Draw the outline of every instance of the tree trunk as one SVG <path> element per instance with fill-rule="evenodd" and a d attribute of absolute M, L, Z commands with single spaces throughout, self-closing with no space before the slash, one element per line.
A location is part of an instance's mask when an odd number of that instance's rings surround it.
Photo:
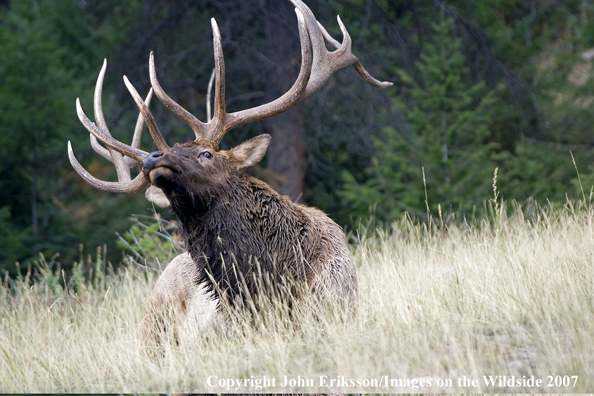
<path fill-rule="evenodd" d="M 305 176 L 306 165 L 305 152 L 305 132 L 303 122 L 303 110 L 299 107 L 274 117 L 266 122 L 266 128 L 272 136 L 272 139 L 268 151 L 268 169 L 280 176 L 280 183 L 276 188 L 280 194 L 289 196 L 295 202 L 304 202 Z"/>
<path fill-rule="evenodd" d="M 294 202 L 304 202 L 306 161 L 305 152 L 305 139 L 303 107 L 299 106 L 265 121 L 265 129 L 272 137 L 268 152 L 268 169 L 278 176 L 280 181 L 279 186 L 274 186 L 280 194 L 289 196 Z M 267 91 L 272 95 L 267 99 L 272 100 L 284 94 L 293 84 L 297 77 L 301 60 L 300 46 L 294 8 L 289 2 L 270 1 L 268 9 L 269 23 L 269 35 L 268 40 L 270 57 L 275 64 L 267 80 Z"/>

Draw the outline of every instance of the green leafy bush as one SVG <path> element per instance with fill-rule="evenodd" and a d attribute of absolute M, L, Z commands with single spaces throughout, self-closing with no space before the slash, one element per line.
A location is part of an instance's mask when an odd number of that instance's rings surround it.
<path fill-rule="evenodd" d="M 156 222 L 154 217 L 142 216 L 133 216 L 134 225 L 122 236 L 118 234 L 117 246 L 122 249 L 128 252 L 127 259 L 132 262 L 151 269 L 157 269 L 161 270 L 176 256 L 184 251 L 183 246 L 183 242 L 173 232 L 177 226 L 176 222 L 164 220 L 156 215 Z M 151 225 L 150 221 L 154 221 Z"/>

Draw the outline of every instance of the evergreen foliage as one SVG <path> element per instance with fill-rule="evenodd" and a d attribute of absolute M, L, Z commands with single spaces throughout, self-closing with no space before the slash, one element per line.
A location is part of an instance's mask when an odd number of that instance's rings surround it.
<path fill-rule="evenodd" d="M 96 3 L 79 2 L 74 8 L 70 2 L 33 1 L 10 2 L 9 7 L 0 10 L 0 51 L 3 55 L 0 61 L 0 159 L 0 230 L 4 247 L 0 253 L 0 267 L 14 272 L 15 262 L 32 262 L 42 251 L 47 257 L 59 253 L 65 261 L 71 263 L 76 259 L 77 247 L 82 242 L 92 249 L 114 238 L 114 231 L 129 226 L 128 215 L 109 214 L 119 210 L 130 210 L 141 201 L 137 199 L 128 200 L 96 191 L 86 185 L 72 169 L 66 156 L 66 144 L 70 139 L 75 147 L 89 147 L 88 135 L 77 119 L 73 104 L 79 94 L 83 103 L 90 103 L 94 82 L 102 56 L 95 53 L 107 53 L 106 48 L 120 44 L 126 33 L 124 21 L 130 18 L 115 1 Z M 113 173 L 113 166 L 95 156 L 91 162 L 84 161 L 94 174 L 109 178 Z M 119 261 L 122 254 L 111 248 L 111 259 Z M 119 17 L 106 24 L 104 18 L 112 18 L 115 13 Z M 126 4 L 128 11 L 134 8 L 134 2 Z M 106 112 L 112 107 L 107 103 Z"/>
<path fill-rule="evenodd" d="M 365 173 L 367 179 L 360 183 L 348 171 L 344 171 L 345 185 L 342 195 L 347 203 L 351 203 L 355 214 L 363 217 L 366 213 L 362 209 L 371 205 L 377 205 L 375 213 L 379 219 L 390 221 L 400 218 L 404 211 L 419 214 L 425 212 L 424 190 L 426 186 L 431 211 L 437 213 L 439 207 L 467 211 L 488 198 L 491 174 L 494 168 L 495 150 L 499 147 L 491 138 L 490 126 L 494 95 L 486 86 L 484 81 L 472 82 L 462 49 L 462 39 L 457 37 L 453 20 L 445 16 L 443 8 L 439 20 L 431 25 L 431 37 L 423 47 L 419 62 L 415 62 L 415 76 L 402 69 L 397 70 L 403 89 L 402 97 L 394 98 L 394 102 L 410 125 L 409 131 L 397 131 L 392 128 L 385 128 L 383 141 L 375 140 L 377 151 Z"/>

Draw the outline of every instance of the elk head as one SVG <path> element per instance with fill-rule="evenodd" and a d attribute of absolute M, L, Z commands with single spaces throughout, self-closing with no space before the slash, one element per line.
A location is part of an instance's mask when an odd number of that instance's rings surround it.
<path fill-rule="evenodd" d="M 213 196 L 223 196 L 225 191 L 229 191 L 242 169 L 252 166 L 259 162 L 265 154 L 270 140 L 270 135 L 263 134 L 244 142 L 231 150 L 226 151 L 220 150 L 211 140 L 199 139 L 182 144 L 177 144 L 169 150 L 150 153 L 142 160 L 142 171 L 151 184 L 160 189 L 175 207 L 178 200 L 182 200 L 181 205 L 189 197 L 197 198 L 203 202 L 208 202 Z M 152 201 L 158 202 L 160 198 L 154 192 L 147 196 Z"/>
<path fill-rule="evenodd" d="M 225 69 L 220 34 L 216 21 L 212 18 L 213 41 L 216 77 L 213 119 L 205 123 L 200 121 L 168 96 L 159 84 L 155 71 L 154 56 L 151 51 L 149 63 L 152 89 L 163 104 L 188 124 L 195 133 L 197 139 L 169 148 L 148 108 L 151 92 L 145 102 L 124 75 L 124 81 L 140 110 L 140 114 L 132 145 L 128 146 L 112 138 L 102 113 L 101 94 L 106 62 L 100 72 L 96 87 L 94 101 L 95 123 L 87 118 L 77 98 L 77 110 L 79 118 L 90 133 L 93 149 L 116 165 L 119 182 L 104 182 L 90 175 L 76 160 L 69 141 L 68 145 L 69 159 L 75 170 L 89 183 L 99 190 L 134 195 L 152 183 L 147 192 L 147 198 L 160 206 L 167 206 L 183 196 L 189 195 L 205 199 L 215 190 L 225 188 L 239 173 L 241 169 L 254 165 L 263 158 L 270 140 L 270 135 L 260 135 L 228 151 L 219 150 L 218 145 L 225 134 L 233 128 L 272 117 L 293 107 L 320 89 L 333 73 L 350 66 L 369 84 L 378 88 L 392 86 L 391 82 L 381 82 L 370 76 L 351 51 L 351 39 L 343 23 L 337 18 L 343 35 L 342 44 L 333 39 L 301 0 L 290 0 L 296 7 L 301 46 L 302 60 L 300 72 L 293 86 L 284 95 L 269 103 L 256 107 L 228 114 L 225 109 Z M 143 119 L 146 123 L 159 151 L 148 153 L 139 148 Z M 142 171 L 132 181 L 129 168 L 138 164 Z M 324 39 L 337 49 L 331 52 L 326 49 Z M 106 144 L 107 150 L 97 143 L 97 139 Z"/>

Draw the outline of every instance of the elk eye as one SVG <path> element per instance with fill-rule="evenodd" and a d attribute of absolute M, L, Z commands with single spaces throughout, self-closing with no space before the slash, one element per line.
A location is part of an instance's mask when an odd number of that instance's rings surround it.
<path fill-rule="evenodd" d="M 200 152 L 200 156 L 201 158 L 212 159 L 212 154 L 210 152 L 206 151 L 201 153 Z"/>

